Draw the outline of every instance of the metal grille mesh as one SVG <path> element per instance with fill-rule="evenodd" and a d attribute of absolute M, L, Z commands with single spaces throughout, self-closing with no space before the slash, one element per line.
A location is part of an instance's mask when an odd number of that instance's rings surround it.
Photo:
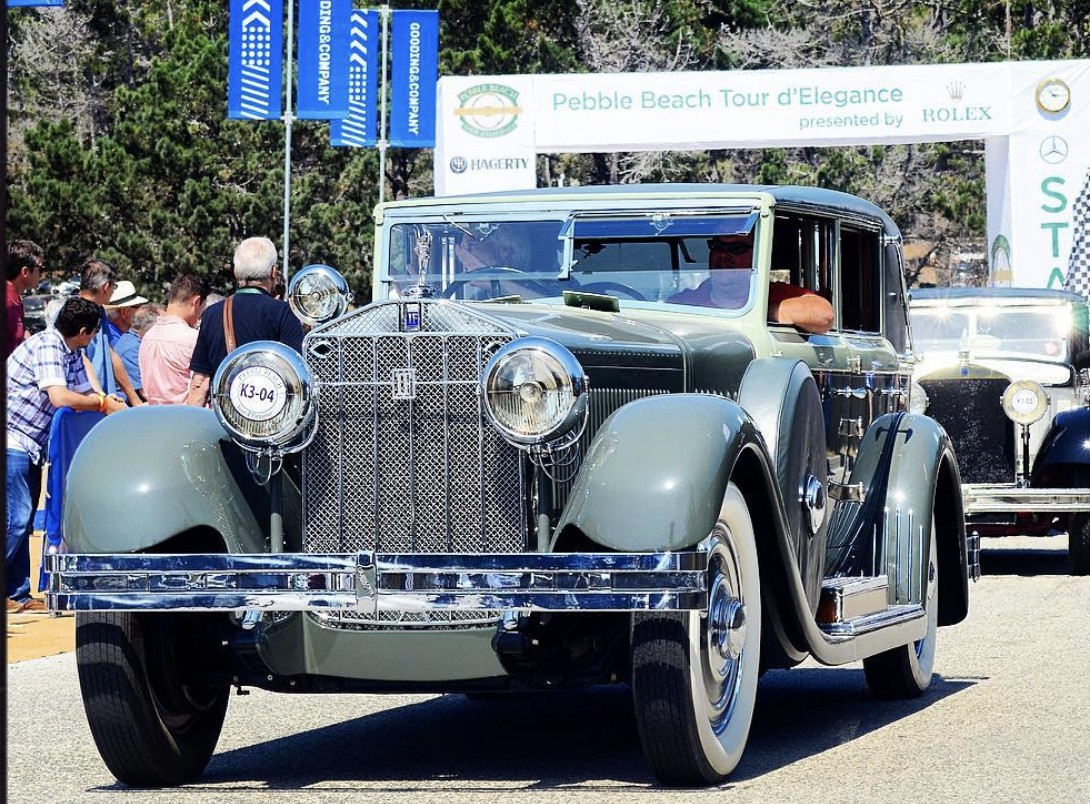
<path fill-rule="evenodd" d="M 587 424 L 578 443 L 574 448 L 575 454 L 570 456 L 571 464 L 559 467 L 551 473 L 552 497 L 554 505 L 552 513 L 555 517 L 562 511 L 570 495 L 576 474 L 598 430 L 609 416 L 616 410 L 628 403 L 645 397 L 668 393 L 664 391 L 640 389 L 591 388 L 589 396 L 589 407 Z"/>
<path fill-rule="evenodd" d="M 495 322 L 448 303 L 423 303 L 420 331 L 400 333 L 403 312 L 397 303 L 373 306 L 312 333 L 306 340 L 307 360 L 316 381 L 319 420 L 317 435 L 303 455 L 304 550 L 311 552 L 521 552 L 528 543 L 527 516 L 523 501 L 524 466 L 519 451 L 501 439 L 485 421 L 478 386 L 480 374 L 491 355 L 516 336 Z M 450 613 L 380 612 L 375 620 L 350 611 L 318 617 L 327 625 L 352 628 L 454 627 L 481 626 L 498 619 L 498 612 Z M 394 380 L 395 373 L 412 369 L 414 394 L 406 395 Z"/>

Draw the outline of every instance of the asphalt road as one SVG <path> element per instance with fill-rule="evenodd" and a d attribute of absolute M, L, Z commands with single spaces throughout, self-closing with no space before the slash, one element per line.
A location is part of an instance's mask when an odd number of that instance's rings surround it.
<path fill-rule="evenodd" d="M 642 761 L 628 698 L 623 690 L 606 690 L 497 702 L 473 702 L 458 696 L 284 696 L 258 692 L 232 699 L 220 744 L 201 783 L 172 791 L 131 791 L 117 785 L 98 758 L 82 713 L 72 654 L 9 665 L 8 800 L 12 802 L 325 802 L 329 801 L 520 802 L 703 800 L 749 802 L 790 801 L 915 801 L 1090 802 L 1090 579 L 1066 576 L 1065 540 L 986 540 L 983 578 L 973 589 L 971 617 L 961 625 L 940 630 L 935 683 L 925 696 L 912 702 L 880 702 L 869 697 L 860 665 L 829 669 L 812 664 L 766 675 L 761 683 L 756 718 L 746 755 L 728 784 L 706 792 L 658 788 Z"/>

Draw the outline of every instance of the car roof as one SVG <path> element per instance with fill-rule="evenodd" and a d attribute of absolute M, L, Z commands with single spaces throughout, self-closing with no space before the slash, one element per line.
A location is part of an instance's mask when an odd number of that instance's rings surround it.
<path fill-rule="evenodd" d="M 935 287 L 931 288 L 916 288 L 911 291 L 911 303 L 923 302 L 925 307 L 932 303 L 943 301 L 969 306 L 975 303 L 1011 303 L 1018 300 L 1029 302 L 1042 302 L 1084 304 L 1088 301 L 1086 297 L 1073 292 L 1055 289 L 998 287 Z"/>
<path fill-rule="evenodd" d="M 899 236 L 899 231 L 895 223 L 880 207 L 860 197 L 829 189 L 791 185 L 763 185 L 708 183 L 662 183 L 658 184 L 591 185 L 573 187 L 553 187 L 460 195 L 408 199 L 381 204 L 376 210 L 377 215 L 388 209 L 419 206 L 493 203 L 499 201 L 515 203 L 531 203 L 535 200 L 548 199 L 555 202 L 567 198 L 575 201 L 593 198 L 606 199 L 610 196 L 624 197 L 639 196 L 669 200 L 675 198 L 679 201 L 696 197 L 710 198 L 762 194 L 770 195 L 775 203 L 818 208 L 878 218 L 891 236 Z"/>

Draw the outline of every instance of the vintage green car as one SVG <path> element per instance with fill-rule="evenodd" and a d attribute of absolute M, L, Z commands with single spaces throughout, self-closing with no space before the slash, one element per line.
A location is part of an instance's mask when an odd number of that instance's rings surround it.
<path fill-rule="evenodd" d="M 323 265 L 296 275 L 288 292 L 301 318 L 312 324 L 301 356 L 269 341 L 246 344 L 230 355 L 213 379 L 214 410 L 181 407 L 133 410 L 104 420 L 84 442 L 70 470 L 65 509 L 67 553 L 51 558 L 50 606 L 77 612 L 77 659 L 92 736 L 110 770 L 126 785 L 177 785 L 200 775 L 214 750 L 232 686 L 291 692 L 440 692 L 490 696 L 614 683 L 630 685 L 641 742 L 655 775 L 671 786 L 718 783 L 737 766 L 747 742 L 759 675 L 812 658 L 832 666 L 863 660 L 867 682 L 879 697 L 917 696 L 931 683 L 938 628 L 966 618 L 969 578 L 978 574 L 976 543 L 966 539 L 958 468 L 946 433 L 930 417 L 909 413 L 908 324 L 899 233 L 888 215 L 860 198 L 817 189 L 761 186 L 669 185 L 541 190 L 387 203 L 376 210 L 375 302 L 344 314 L 341 278 Z M 782 309 L 786 282 L 832 302 L 832 327 L 821 334 L 767 319 Z M 710 263 L 727 242 L 737 265 L 730 272 Z"/>

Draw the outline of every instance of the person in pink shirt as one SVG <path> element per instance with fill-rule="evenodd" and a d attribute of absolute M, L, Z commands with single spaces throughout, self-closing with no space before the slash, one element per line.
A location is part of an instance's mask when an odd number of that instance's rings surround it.
<path fill-rule="evenodd" d="M 144 394 L 149 404 L 181 404 L 186 401 L 190 380 L 190 363 L 198 332 L 195 327 L 200 320 L 210 289 L 206 279 L 193 273 L 183 273 L 174 280 L 169 289 L 166 311 L 144 335 L 140 345 L 139 362 Z"/>

